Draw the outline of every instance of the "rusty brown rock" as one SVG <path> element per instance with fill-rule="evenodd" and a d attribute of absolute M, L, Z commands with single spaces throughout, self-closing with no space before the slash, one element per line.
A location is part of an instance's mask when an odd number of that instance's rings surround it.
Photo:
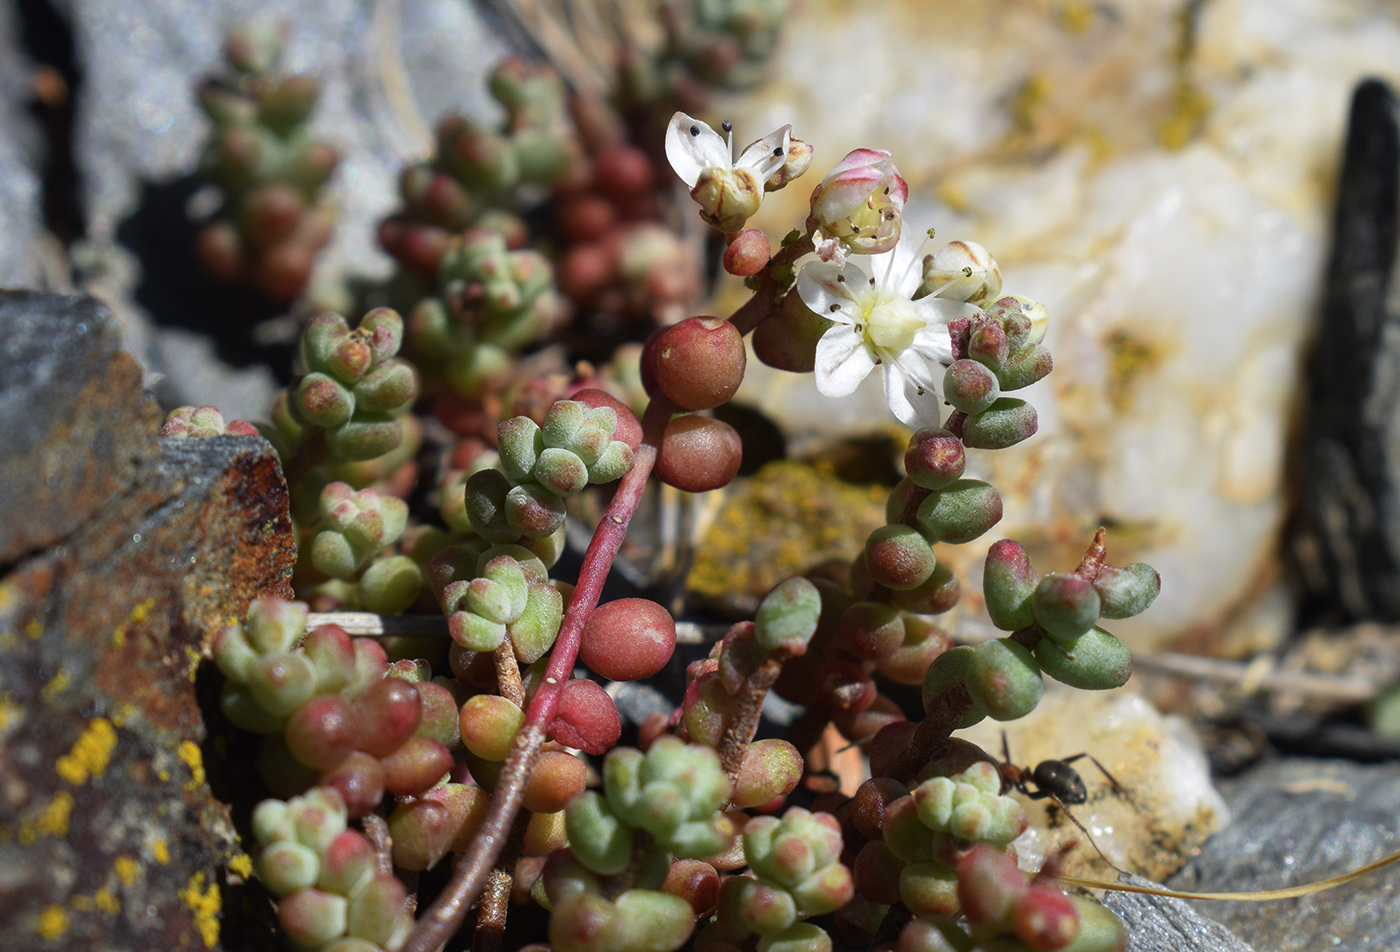
<path fill-rule="evenodd" d="M 141 368 L 129 355 L 120 352 L 119 332 L 106 306 L 92 298 L 0 289 L 0 470 L 0 567 L 12 564 L 23 555 L 56 544 L 91 518 L 110 496 L 131 484 L 140 466 L 158 455 L 157 432 L 162 414 L 153 399 L 140 388 Z"/>
<path fill-rule="evenodd" d="M 258 437 L 157 440 L 159 416 L 122 353 L 107 349 L 105 361 L 93 355 L 67 413 L 84 425 L 55 426 L 25 446 L 45 459 L 54 483 L 9 485 L 5 491 L 40 493 L 29 513 L 16 495 L 0 520 L 18 519 L 22 556 L 0 580 L 0 872 L 0 949 L 70 950 L 271 949 L 264 901 L 237 888 L 252 866 L 241 850 L 228 801 L 249 785 L 250 769 L 224 755 L 230 738 L 208 733 L 204 715 L 217 712 L 215 679 L 206 659 L 210 634 L 260 594 L 289 596 L 295 552 L 285 484 L 272 447 Z M 99 473 L 112 458 L 100 441 L 119 448 L 151 444 L 151 453 L 127 453 L 122 473 Z M 61 520 L 50 518 L 71 476 L 78 490 Z M 0 403 L 0 409 L 38 418 L 49 411 Z M 0 430 L 24 424 L 6 416 Z M 233 905 L 239 914 L 221 918 L 221 910 Z"/>

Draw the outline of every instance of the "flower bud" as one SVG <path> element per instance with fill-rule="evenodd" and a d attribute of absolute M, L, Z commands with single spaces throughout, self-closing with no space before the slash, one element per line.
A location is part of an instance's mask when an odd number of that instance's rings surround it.
<path fill-rule="evenodd" d="M 736 327 L 726 319 L 712 317 L 691 317 L 660 331 L 648 344 L 643 355 L 644 370 L 666 396 L 685 410 L 705 410 L 720 406 L 732 397 L 742 382 L 747 364 L 742 336 Z"/>
<path fill-rule="evenodd" d="M 995 299 L 1000 292 L 1002 280 L 998 265 L 986 248 L 975 242 L 958 240 L 950 242 L 933 255 L 925 259 L 923 286 L 930 292 L 949 300 L 965 301 L 982 306 Z"/>
<path fill-rule="evenodd" d="M 759 229 L 745 229 L 737 234 L 728 244 L 723 256 L 723 265 L 727 273 L 738 276 L 746 277 L 757 274 L 766 266 L 771 257 L 771 245 L 767 234 Z"/>
<path fill-rule="evenodd" d="M 752 170 L 745 168 L 726 168 L 715 166 L 702 171 L 690 194 L 700 206 L 702 218 L 727 234 L 740 230 L 748 218 L 755 214 L 760 206 L 764 190 L 762 181 Z"/>
<path fill-rule="evenodd" d="M 812 193 L 809 227 L 817 229 L 825 241 L 838 242 L 854 253 L 877 254 L 891 250 L 898 242 L 903 206 L 908 196 L 908 187 L 891 160 L 890 153 L 881 150 L 857 149 L 848 154 L 822 181 Z"/>
<path fill-rule="evenodd" d="M 783 164 L 765 183 L 765 191 L 775 191 L 784 187 L 807 172 L 810 166 L 814 152 L 813 147 L 803 139 L 790 137 Z"/>

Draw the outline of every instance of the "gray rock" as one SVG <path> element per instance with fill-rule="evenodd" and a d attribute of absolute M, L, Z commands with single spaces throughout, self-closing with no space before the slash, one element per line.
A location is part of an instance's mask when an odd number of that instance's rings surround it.
<path fill-rule="evenodd" d="M 129 356 L 119 352 L 120 339 L 108 309 L 95 299 L 0 290 L 0 448 L 0 567 L 29 551 L 56 543 L 85 524 L 104 502 L 132 482 L 139 467 L 156 455 L 160 414 L 153 400 L 140 390 L 141 370 Z"/>
<path fill-rule="evenodd" d="M 12 4 L 0 5 L 0 237 L 0 287 L 35 287 L 41 283 L 42 268 L 35 250 L 44 231 L 40 203 L 37 133 L 22 106 L 30 97 L 31 66 L 18 49 L 17 5 Z"/>
<path fill-rule="evenodd" d="M 1253 947 L 1243 941 L 1221 924 L 1201 915 L 1190 901 L 1124 892 L 1109 892 L 1103 899 L 1104 904 L 1121 918 L 1129 930 L 1129 952 L 1253 952 Z M 1151 887 L 1157 885 L 1141 877 L 1131 876 L 1127 880 L 1135 885 Z"/>
<path fill-rule="evenodd" d="M 137 4 L 121 0 L 67 0 L 86 83 L 79 104 L 75 140 L 87 197 L 90 234 L 99 242 L 113 240 L 118 224 L 137 207 L 143 183 L 167 181 L 188 174 L 194 167 L 209 127 L 192 98 L 196 83 L 221 67 L 222 40 L 229 26 L 257 16 L 288 24 L 284 67 L 318 77 L 323 91 L 312 121 L 314 131 L 342 151 L 342 164 L 331 186 L 331 197 L 341 210 L 336 236 L 323 261 L 332 269 L 351 274 L 386 275 L 390 263 L 375 244 L 375 225 L 397 202 L 397 174 L 407 159 L 420 157 L 430 146 L 425 130 L 453 107 L 482 116 L 487 108 L 481 76 L 505 52 L 468 5 L 456 0 L 428 0 L 411 3 L 337 0 L 307 5 L 284 0 L 153 0 Z"/>
<path fill-rule="evenodd" d="M 1349 762 L 1296 759 L 1266 763 L 1239 780 L 1220 784 L 1234 816 L 1231 825 L 1208 841 L 1201 853 L 1170 881 L 1172 888 L 1190 891 L 1256 891 L 1316 882 L 1354 870 L 1393 851 L 1400 840 L 1400 764 L 1362 765 Z M 1301 952 L 1325 948 L 1337 952 L 1378 952 L 1400 948 L 1400 867 L 1388 866 L 1342 887 L 1300 898 L 1268 902 L 1197 902 L 1197 910 L 1223 923 L 1257 947 L 1275 952 Z"/>

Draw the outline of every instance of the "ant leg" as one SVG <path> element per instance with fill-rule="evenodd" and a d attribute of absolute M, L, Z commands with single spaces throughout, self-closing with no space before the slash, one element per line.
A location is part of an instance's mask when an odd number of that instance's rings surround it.
<path fill-rule="evenodd" d="M 1128 789 L 1112 775 L 1093 755 L 1086 752 L 1082 752 L 1073 756 L 1061 759 L 1061 763 L 1068 764 L 1087 757 L 1099 770 L 1108 781 L 1113 791 L 1121 796 L 1128 797 Z"/>
<path fill-rule="evenodd" d="M 1062 802 L 1056 799 L 1057 804 L 1063 812 L 1085 836 L 1103 861 L 1119 873 L 1127 873 L 1127 871 L 1117 865 L 1103 852 L 1087 829 Z"/>

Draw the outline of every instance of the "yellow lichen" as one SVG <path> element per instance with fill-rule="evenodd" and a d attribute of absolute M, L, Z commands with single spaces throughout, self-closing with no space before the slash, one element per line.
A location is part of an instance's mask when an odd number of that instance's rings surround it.
<path fill-rule="evenodd" d="M 178 750 L 179 757 L 189 766 L 192 776 L 191 780 L 184 785 L 184 789 L 191 790 L 203 784 L 205 780 L 205 771 L 202 761 L 202 754 L 198 745 L 189 740 L 185 740 L 180 743 Z"/>
<path fill-rule="evenodd" d="M 1039 74 L 1032 74 L 1022 84 L 1016 93 L 1012 103 L 1012 112 L 1013 120 L 1017 128 L 1023 131 L 1032 129 L 1043 106 L 1049 101 L 1051 93 L 1051 85 L 1047 77 Z"/>
<path fill-rule="evenodd" d="M 101 910 L 112 915 L 116 915 L 120 910 L 120 902 L 111 890 L 104 886 L 98 889 L 94 894 L 93 899 L 97 907 Z"/>
<path fill-rule="evenodd" d="M 46 702 L 52 702 L 56 696 L 66 690 L 70 682 L 70 677 L 66 669 L 60 669 L 56 675 L 45 684 L 41 690 L 41 697 Z"/>
<path fill-rule="evenodd" d="M 74 802 L 72 795 L 65 791 L 60 791 L 45 807 L 34 821 L 21 824 L 18 838 L 21 845 L 30 845 L 41 836 L 51 836 L 62 837 L 67 835 L 69 828 L 69 822 Z"/>
<path fill-rule="evenodd" d="M 1117 331 L 1110 335 L 1104 343 L 1109 357 L 1108 393 L 1115 410 L 1121 413 L 1127 410 L 1131 403 L 1133 387 L 1138 378 L 1161 364 L 1163 356 L 1161 348 L 1152 342 L 1134 336 L 1125 331 Z"/>
<path fill-rule="evenodd" d="M 97 778 L 102 776 L 108 764 L 117 739 L 115 729 L 107 718 L 94 718 L 87 728 L 74 744 L 70 752 L 57 760 L 56 769 L 60 776 L 74 786 L 82 785 L 90 776 Z"/>
<path fill-rule="evenodd" d="M 52 941 L 61 937 L 67 932 L 69 925 L 69 915 L 60 905 L 51 904 L 39 915 L 35 930 L 41 938 Z"/>
<path fill-rule="evenodd" d="M 221 910 L 221 897 L 218 883 L 210 883 L 206 889 L 204 885 L 206 878 L 204 872 L 197 872 L 190 879 L 186 887 L 177 894 L 194 914 L 196 926 L 200 932 L 206 947 L 212 948 L 216 944 L 219 934 L 218 916 Z"/>
<path fill-rule="evenodd" d="M 113 863 L 114 869 L 122 885 L 130 885 L 139 874 L 140 868 L 139 862 L 131 857 L 124 855 L 117 857 Z"/>
<path fill-rule="evenodd" d="M 169 848 L 164 839 L 160 837 L 156 837 L 150 842 L 149 847 L 153 859 L 161 865 L 165 865 L 169 863 L 170 859 L 170 853 Z"/>
<path fill-rule="evenodd" d="M 1081 35 L 1087 32 L 1094 22 L 1096 15 L 1094 4 L 1085 0 L 1071 0 L 1061 7 L 1058 14 L 1058 18 L 1063 29 L 1073 35 Z"/>
<path fill-rule="evenodd" d="M 188 674 L 189 681 L 192 683 L 196 680 L 198 668 L 203 659 L 203 656 L 200 651 L 192 646 L 187 645 L 184 649 L 185 654 L 190 663 Z"/>
<path fill-rule="evenodd" d="M 250 856 L 245 853 L 239 853 L 232 857 L 228 862 L 228 867 L 230 871 L 242 877 L 246 880 L 251 878 L 253 871 L 253 864 Z"/>
<path fill-rule="evenodd" d="M 37 617 L 31 617 L 26 626 L 26 634 L 32 640 L 38 640 L 43 634 L 43 626 Z"/>
<path fill-rule="evenodd" d="M 130 614 L 130 619 L 133 623 L 140 624 L 145 623 L 149 616 L 151 610 L 154 606 L 156 601 L 154 598 L 147 598 L 142 602 L 137 604 L 132 610 Z"/>
<path fill-rule="evenodd" d="M 76 894 L 71 897 L 69 904 L 75 912 L 91 912 L 95 906 L 94 898 L 83 894 Z"/>
<path fill-rule="evenodd" d="M 170 771 L 166 769 L 162 768 L 157 775 L 162 782 L 168 782 L 171 777 Z"/>

